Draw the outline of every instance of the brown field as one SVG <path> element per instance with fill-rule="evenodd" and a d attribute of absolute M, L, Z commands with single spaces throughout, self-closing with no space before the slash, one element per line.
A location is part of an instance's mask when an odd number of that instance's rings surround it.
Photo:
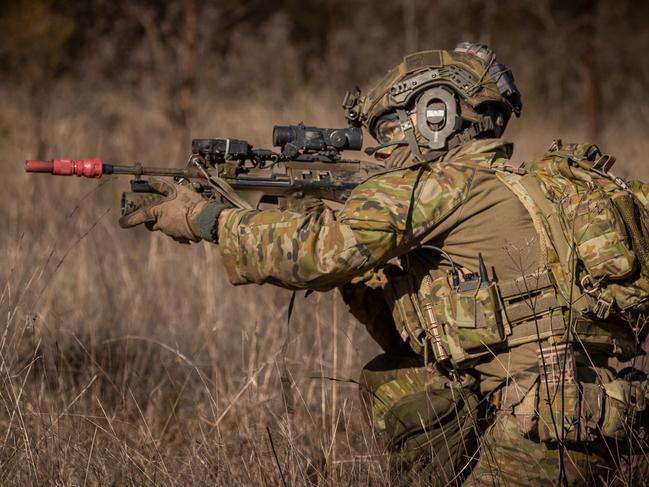
<path fill-rule="evenodd" d="M 287 328 L 288 290 L 257 286 L 231 287 L 222 272 L 216 247 L 204 243 L 186 246 L 142 229 L 123 231 L 117 225 L 119 195 L 128 179 L 109 178 L 100 182 L 23 174 L 22 160 L 33 155 L 32 122 L 21 109 L 21 97 L 4 97 L 10 104 L 3 113 L 2 178 L 1 282 L 0 308 L 3 318 L 0 346 L 0 484 L 220 484 L 283 484 L 319 483 L 368 485 L 387 484 L 386 459 L 361 420 L 355 380 L 362 365 L 378 351 L 359 324 L 349 317 L 336 293 L 298 294 L 293 320 Z M 128 92 L 75 95 L 74 86 L 61 85 L 55 95 L 44 127 L 51 157 L 100 156 L 110 161 L 137 161 L 163 165 L 183 164 L 184 148 L 169 142 L 174 134 L 154 102 Z M 268 145 L 271 124 L 302 120 L 329 127 L 342 123 L 335 97 L 314 104 L 307 92 L 289 99 L 281 111 L 260 99 L 237 103 L 208 96 L 202 97 L 195 135 L 247 137 L 258 146 Z M 524 158 L 545 146 L 554 133 L 571 133 L 564 124 L 551 131 L 535 114 L 513 124 L 512 136 Z M 609 135 L 607 145 L 625 164 L 622 173 L 649 177 L 640 155 L 649 151 L 649 141 L 637 135 Z"/>

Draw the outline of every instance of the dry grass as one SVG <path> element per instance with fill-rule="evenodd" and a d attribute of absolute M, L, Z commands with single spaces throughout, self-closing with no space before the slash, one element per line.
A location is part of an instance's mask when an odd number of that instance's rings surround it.
<path fill-rule="evenodd" d="M 127 232 L 117 228 L 118 197 L 128 181 L 111 178 L 101 183 L 23 174 L 21 160 L 34 156 L 33 119 L 21 109 L 27 101 L 15 92 L 1 94 L 7 105 L 0 116 L 0 168 L 3 179 L 0 286 L 0 484 L 104 485 L 179 484 L 334 484 L 379 485 L 388 483 L 386 459 L 362 423 L 355 385 L 346 379 L 356 379 L 361 366 L 378 351 L 359 324 L 350 320 L 336 294 L 299 295 L 290 328 L 285 321 L 290 292 L 268 287 L 232 287 L 226 282 L 215 247 L 205 244 L 182 246 L 141 229 Z M 182 163 L 187 148 L 181 146 L 163 114 L 162 100 L 138 91 L 78 92 L 75 85 L 60 83 L 44 113 L 44 132 L 51 157 L 87 157 L 96 155 L 113 162 L 137 160 L 150 164 L 173 165 Z M 315 96 L 305 91 L 284 105 L 270 99 L 234 100 L 201 95 L 194 129 L 196 136 L 228 136 L 248 138 L 256 145 L 269 145 L 271 124 L 303 121 L 330 127 L 342 123 L 336 98 Z M 555 132 L 546 128 L 552 124 L 568 139 L 582 136 L 573 124 L 534 118 L 513 124 L 512 139 L 522 142 L 519 153 L 522 160 L 546 147 Z M 632 163 L 637 175 L 649 179 L 649 169 L 640 166 L 649 150 L 649 141 L 630 133 L 631 121 L 606 137 L 604 147 Z M 291 383 L 290 396 L 283 396 L 281 379 L 284 361 Z M 282 355 L 282 346 L 288 338 L 287 353 Z"/>
<path fill-rule="evenodd" d="M 119 194 L 128 180 L 97 182 L 23 175 L 21 160 L 33 156 L 32 120 L 21 111 L 19 98 L 4 115 L 5 129 L 1 168 L 4 178 L 0 309 L 3 317 L 0 348 L 0 484 L 35 484 L 275 484 L 336 483 L 375 484 L 385 478 L 383 457 L 362 428 L 355 384 L 327 378 L 355 379 L 362 364 L 377 351 L 359 324 L 349 321 L 336 294 L 298 295 L 289 333 L 285 320 L 290 292 L 268 287 L 231 287 L 224 276 L 216 249 L 206 244 L 183 246 L 142 229 L 126 233 L 116 225 Z M 122 92 L 76 99 L 71 87 L 62 86 L 47 111 L 45 125 L 50 155 L 70 158 L 99 155 L 109 161 L 139 160 L 151 164 L 182 164 L 184 148 L 169 142 L 175 136 L 156 103 Z M 213 114 L 234 113 L 236 106 L 216 102 L 200 108 L 197 135 L 247 136 L 257 144 L 269 143 L 271 126 L 262 119 L 290 122 L 306 103 L 296 100 L 290 109 L 265 112 L 263 105 L 246 104 L 240 112 L 225 119 Z M 291 382 L 291 413 L 282 397 L 281 377 L 284 363 Z M 326 124 L 327 118 L 306 109 L 305 120 Z M 289 335 L 285 357 L 281 348 Z"/>

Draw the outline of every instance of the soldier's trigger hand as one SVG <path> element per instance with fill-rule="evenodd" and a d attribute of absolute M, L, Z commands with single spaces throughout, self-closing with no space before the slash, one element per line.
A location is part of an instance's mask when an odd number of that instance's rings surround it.
<path fill-rule="evenodd" d="M 208 238 L 211 233 L 211 228 L 206 237 L 197 226 L 200 214 L 209 203 L 200 195 L 189 188 L 160 179 L 153 178 L 148 182 L 154 190 L 165 196 L 163 199 L 142 207 L 120 218 L 119 223 L 122 228 L 130 228 L 144 223 L 147 228 L 152 231 L 159 230 L 178 241 L 186 243 L 199 241 L 203 238 Z"/>

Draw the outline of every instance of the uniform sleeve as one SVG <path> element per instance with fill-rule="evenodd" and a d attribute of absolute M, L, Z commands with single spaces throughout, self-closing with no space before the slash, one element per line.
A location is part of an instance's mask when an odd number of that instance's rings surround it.
<path fill-rule="evenodd" d="M 219 228 L 219 244 L 228 275 L 233 284 L 256 283 L 271 283 L 292 289 L 313 289 L 324 290 L 346 283 L 353 278 L 417 246 L 419 241 L 461 204 L 471 180 L 472 170 L 450 167 L 443 170 L 434 170 L 427 168 L 410 168 L 375 176 L 356 188 L 343 208 L 337 212 L 330 209 L 306 214 L 283 210 L 230 210 Z"/>

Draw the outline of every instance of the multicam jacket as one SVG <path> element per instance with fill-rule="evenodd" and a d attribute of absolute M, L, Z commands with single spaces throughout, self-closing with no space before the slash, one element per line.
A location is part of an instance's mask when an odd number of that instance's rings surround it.
<path fill-rule="evenodd" d="M 436 310 L 444 324 L 455 320 L 457 326 L 445 326 L 444 347 L 455 363 L 480 373 L 480 392 L 489 394 L 505 382 L 516 385 L 503 405 L 512 406 L 522 399 L 537 381 L 539 374 L 537 351 L 540 340 L 552 336 L 559 337 L 570 327 L 581 343 L 610 354 L 632 343 L 628 329 L 613 322 L 595 322 L 590 319 L 566 322 L 566 307 L 547 273 L 539 273 L 548 266 L 532 216 L 504 179 L 512 145 L 500 140 L 473 140 L 453 150 L 432 163 L 407 165 L 373 177 L 357 187 L 340 211 L 326 210 L 305 214 L 289 211 L 231 210 L 219 226 L 219 244 L 229 277 L 234 284 L 271 283 L 291 289 L 328 289 L 343 285 L 343 295 L 361 303 L 359 317 L 382 348 L 400 353 L 411 330 L 397 324 L 380 299 L 380 289 L 367 284 L 384 274 L 391 283 L 390 270 L 396 256 L 418 256 L 418 247 L 427 243 L 443 248 L 457 266 L 472 272 L 479 270 L 479 253 L 498 284 L 500 297 L 506 299 L 506 330 L 499 329 L 495 337 L 489 324 L 482 330 L 479 323 L 467 324 L 470 313 L 453 317 L 446 316 L 446 304 Z M 438 259 L 427 270 L 437 282 L 443 280 L 447 267 Z M 385 164 L 394 168 L 395 161 L 412 162 L 406 148 L 399 148 Z M 529 276 L 539 276 L 531 291 L 538 294 L 531 303 L 519 291 L 530 286 Z M 481 350 L 474 348 L 476 339 L 487 345 Z"/>
<path fill-rule="evenodd" d="M 407 253 L 425 242 L 443 247 L 456 263 L 471 270 L 477 270 L 478 253 L 482 253 L 486 263 L 499 271 L 499 278 L 514 278 L 537 267 L 539 258 L 535 231 L 530 216 L 518 199 L 491 172 L 478 170 L 475 163 L 504 164 L 511 155 L 512 144 L 494 139 L 472 141 L 451 151 L 433 163 L 407 166 L 372 177 L 355 189 L 341 211 L 326 209 L 320 212 L 305 214 L 282 210 L 230 210 L 219 229 L 219 244 L 229 277 L 233 284 L 270 283 L 292 289 L 329 289 L 348 282 L 396 257 Z M 394 152 L 392 158 L 408 161 L 407 148 L 401 148 Z"/>

